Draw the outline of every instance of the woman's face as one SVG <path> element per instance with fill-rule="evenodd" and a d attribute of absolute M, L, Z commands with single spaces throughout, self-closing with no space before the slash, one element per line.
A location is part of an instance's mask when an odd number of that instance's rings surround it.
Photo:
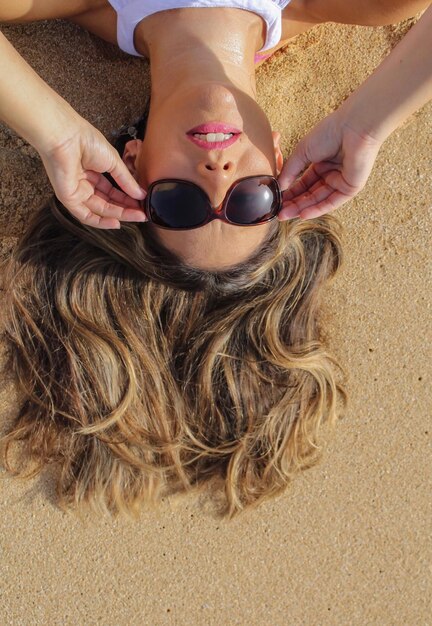
<path fill-rule="evenodd" d="M 177 92 L 157 106 L 151 106 L 144 142 L 137 140 L 128 143 L 123 157 L 143 188 L 147 189 L 151 182 L 164 178 L 179 178 L 196 183 L 207 193 L 213 207 L 219 206 L 232 183 L 242 177 L 265 174 L 278 175 L 284 161 L 279 147 L 280 133 L 272 132 L 268 119 L 255 101 L 243 92 L 218 84 L 190 87 L 182 93 Z M 216 219 L 197 229 L 178 231 L 165 230 L 153 224 L 148 224 L 155 232 L 162 244 L 174 252 L 188 265 L 211 270 L 227 268 L 247 259 L 261 244 L 269 231 L 270 223 L 248 227 L 235 226 Z M 236 142 L 224 149 L 209 149 L 199 147 L 189 140 L 186 133 L 195 127 L 208 122 L 221 122 L 243 131 Z"/>

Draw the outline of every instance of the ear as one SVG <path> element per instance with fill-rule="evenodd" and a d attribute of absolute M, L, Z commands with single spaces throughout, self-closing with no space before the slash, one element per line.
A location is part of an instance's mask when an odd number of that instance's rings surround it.
<path fill-rule="evenodd" d="M 132 139 L 125 144 L 124 150 L 123 154 L 122 159 L 126 165 L 129 171 L 136 180 L 138 180 L 138 163 L 139 155 L 141 151 L 142 144 L 142 140 L 136 139 Z"/>
<path fill-rule="evenodd" d="M 275 155 L 276 164 L 277 176 L 279 175 L 282 169 L 283 165 L 283 155 L 280 147 L 280 143 L 281 135 L 279 131 L 272 131 L 273 142 Z"/>

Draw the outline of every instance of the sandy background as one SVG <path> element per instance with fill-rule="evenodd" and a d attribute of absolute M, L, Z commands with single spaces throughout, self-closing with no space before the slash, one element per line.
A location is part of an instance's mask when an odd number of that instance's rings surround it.
<path fill-rule="evenodd" d="M 345 626 L 428 626 L 432 624 L 431 467 L 431 294 L 432 102 L 412 117 L 384 144 L 365 190 L 336 213 L 344 225 L 346 263 L 329 289 L 325 313 L 330 346 L 350 373 L 350 406 L 319 466 L 301 474 L 285 494 L 231 523 L 219 522 L 195 496 L 163 502 L 159 512 L 143 512 L 140 522 L 79 519 L 56 508 L 51 476 L 24 483 L 12 479 L 0 482 L 0 624 L 134 625 L 174 625 Z M 336 107 L 368 75 L 404 33 L 411 22 L 374 29 L 326 24 L 300 36 L 258 71 L 258 99 L 283 137 L 284 155 L 319 120 Z M 128 56 L 72 25 L 59 21 L 3 30 L 34 69 L 85 117 L 106 134 L 141 114 L 149 86 L 148 63 Z M 0 239 L 3 259 L 21 233 L 29 214 L 48 198 L 51 190 L 35 152 L 13 133 L 0 126 Z M 6 423 L 19 403 L 11 380 L 0 385 L 0 424 Z"/>

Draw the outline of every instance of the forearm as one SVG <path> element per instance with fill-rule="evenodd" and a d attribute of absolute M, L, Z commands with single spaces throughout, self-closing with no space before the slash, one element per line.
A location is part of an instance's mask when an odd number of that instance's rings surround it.
<path fill-rule="evenodd" d="M 78 115 L 66 101 L 42 80 L 13 47 L 0 31 L 0 120 L 4 122 L 38 150 L 48 150 L 62 139 L 71 119 Z"/>
<path fill-rule="evenodd" d="M 432 98 L 432 4 L 419 20 L 366 81 L 346 100 L 341 109 L 348 124 L 364 133 L 383 141 L 407 118 Z"/>

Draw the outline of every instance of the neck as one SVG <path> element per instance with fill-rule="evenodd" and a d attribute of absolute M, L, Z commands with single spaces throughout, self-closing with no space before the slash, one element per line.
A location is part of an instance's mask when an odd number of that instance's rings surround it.
<path fill-rule="evenodd" d="M 254 55 L 264 44 L 265 36 L 265 23 L 259 16 L 249 11 L 227 8 L 190 8 L 164 11 L 152 15 L 144 19 L 136 28 L 134 40 L 137 51 L 150 58 L 152 100 L 155 104 L 169 96 L 179 88 L 185 89 L 199 85 L 220 84 L 229 84 L 246 93 L 256 101 L 256 93 Z"/>

